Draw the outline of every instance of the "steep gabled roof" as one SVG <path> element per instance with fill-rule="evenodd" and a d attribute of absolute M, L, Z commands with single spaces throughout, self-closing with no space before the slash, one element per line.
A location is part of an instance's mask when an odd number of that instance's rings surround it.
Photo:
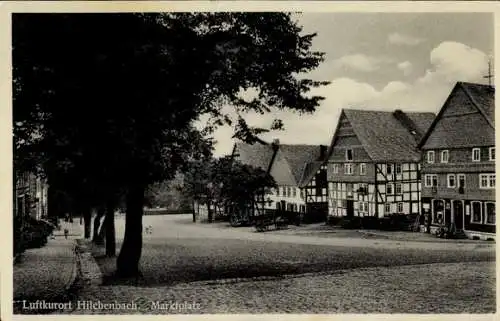
<path fill-rule="evenodd" d="M 342 113 L 347 118 L 351 125 L 354 132 L 369 156 L 372 160 L 377 162 L 408 161 L 420 161 L 420 152 L 416 149 L 418 141 L 414 138 L 420 134 L 417 132 L 425 133 L 435 116 L 433 113 L 404 113 L 397 111 L 410 119 L 414 128 L 410 128 L 395 116 L 396 112 L 350 109 L 343 109 Z M 337 129 L 332 140 L 332 144 L 329 151 L 329 156 L 333 150 L 337 134 L 338 124 Z"/>
<path fill-rule="evenodd" d="M 441 121 L 444 127 L 443 132 L 439 139 L 443 145 L 461 147 L 478 144 L 474 139 L 480 136 L 486 138 L 488 145 L 490 140 L 494 140 L 494 137 L 486 137 L 488 136 L 494 136 L 494 132 L 490 135 L 488 129 L 483 127 L 483 123 L 487 127 L 495 128 L 495 87 L 487 85 L 462 82 L 457 82 L 453 89 L 429 128 L 417 146 L 421 148 L 425 145 L 429 137 L 436 128 L 437 123 Z M 464 124 L 458 128 L 455 120 L 451 119 L 444 123 L 442 116 L 449 105 L 452 99 L 461 89 L 472 104 L 479 112 L 474 120 L 477 124 L 472 123 Z M 457 141 L 457 131 L 461 133 L 458 137 L 462 137 L 461 141 Z"/>
<path fill-rule="evenodd" d="M 305 170 L 315 168 L 314 174 L 321 164 L 320 157 L 321 149 L 320 145 L 308 145 L 278 144 L 278 151 L 274 153 L 274 145 L 270 144 L 256 143 L 252 145 L 238 141 L 233 148 L 233 157 L 237 159 L 244 164 L 253 166 L 274 173 L 273 177 L 278 185 L 293 185 L 302 186 L 301 183 L 308 174 L 311 178 L 309 171 L 305 176 Z M 273 165 L 280 167 L 272 170 Z"/>
<path fill-rule="evenodd" d="M 311 162 L 316 161 L 320 156 L 320 145 L 295 145 L 281 144 L 279 147 L 281 153 L 288 163 L 297 184 L 301 183 L 300 182 L 307 164 Z"/>
<path fill-rule="evenodd" d="M 494 129 L 495 119 L 495 105 L 494 101 L 495 97 L 495 88 L 492 86 L 480 84 L 462 82 L 457 83 L 463 88 L 470 98 L 473 103 L 485 117 Z"/>
<path fill-rule="evenodd" d="M 325 159 L 322 160 L 314 161 L 306 164 L 306 165 L 304 169 L 302 177 L 299 183 L 299 187 L 305 187 L 311 180 L 314 177 L 317 172 L 325 162 Z"/>
<path fill-rule="evenodd" d="M 272 146 L 268 144 L 264 144 L 257 142 L 253 144 L 249 144 L 241 142 L 237 142 L 234 149 L 233 153 L 233 157 L 242 163 L 248 165 L 259 168 L 265 171 L 267 171 L 270 165 L 273 155 L 273 150 Z"/>

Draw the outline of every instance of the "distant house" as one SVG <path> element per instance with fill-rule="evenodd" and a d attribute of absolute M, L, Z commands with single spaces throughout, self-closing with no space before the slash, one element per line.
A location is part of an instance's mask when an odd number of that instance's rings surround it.
<path fill-rule="evenodd" d="M 306 192 L 300 188 L 308 185 L 314 187 L 315 182 L 314 180 L 315 176 L 310 173 L 310 169 L 320 170 L 314 165 L 321 164 L 320 160 L 326 152 L 326 147 L 317 145 L 299 145 L 281 144 L 277 139 L 271 143 L 258 142 L 254 144 L 239 143 L 235 144 L 233 151 L 233 157 L 244 164 L 254 166 L 262 169 L 269 173 L 274 179 L 277 185 L 276 189 L 263 197 L 263 201 L 259 203 L 261 208 L 255 209 L 259 212 L 274 211 L 274 210 L 308 214 L 304 218 L 307 222 L 309 213 L 314 216 L 318 216 L 317 212 L 309 212 L 307 208 L 314 209 L 314 206 L 308 205 L 316 202 L 316 198 L 311 198 L 309 203 L 306 199 Z"/>
<path fill-rule="evenodd" d="M 419 144 L 423 154 L 422 171 L 423 178 L 422 199 L 422 212 L 430 216 L 431 229 L 435 229 L 439 225 L 454 225 L 458 231 L 463 231 L 468 237 L 494 238 L 496 221 L 495 214 L 495 120 L 494 87 L 485 85 L 459 82 L 455 86 L 429 129 Z"/>
<path fill-rule="evenodd" d="M 41 178 L 30 172 L 24 172 L 16 177 L 14 195 L 14 215 L 24 218 L 29 216 L 35 219 L 40 219 L 47 216 L 48 186 L 45 179 Z"/>
<path fill-rule="evenodd" d="M 421 156 L 417 146 L 420 140 L 431 124 L 435 116 L 433 113 L 408 113 L 397 110 L 393 112 L 347 109 L 343 109 L 340 116 L 328 153 L 327 161 L 328 183 L 328 210 L 330 216 L 351 218 L 368 216 L 380 218 L 394 214 L 418 214 L 420 210 L 421 185 L 420 178 L 420 160 Z"/>

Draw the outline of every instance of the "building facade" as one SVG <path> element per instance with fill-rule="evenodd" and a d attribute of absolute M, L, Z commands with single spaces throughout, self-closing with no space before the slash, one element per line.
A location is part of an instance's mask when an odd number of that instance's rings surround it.
<path fill-rule="evenodd" d="M 48 208 L 47 206 L 48 194 L 48 186 L 45 179 L 41 178 L 30 172 L 24 172 L 16 177 L 15 183 L 14 202 L 14 214 L 22 218 L 29 216 L 35 219 L 40 219 L 46 217 Z"/>
<path fill-rule="evenodd" d="M 452 227 L 459 232 L 463 231 L 469 238 L 494 239 L 496 226 L 495 213 L 495 158 L 494 97 L 494 87 L 483 85 L 460 82 L 456 84 L 429 130 L 421 141 L 423 186 L 422 191 L 422 212 L 427 218 L 428 225 L 431 232 L 443 225 Z"/>
<path fill-rule="evenodd" d="M 325 220 L 326 206 L 323 213 L 321 213 L 321 206 L 316 205 L 319 200 L 315 197 L 306 198 L 310 189 L 315 189 L 319 177 L 324 173 L 325 179 L 322 188 L 326 186 L 326 171 L 320 168 L 323 159 L 326 151 L 326 146 L 314 145 L 299 145 L 281 144 L 277 139 L 270 144 L 256 143 L 252 145 L 238 142 L 233 149 L 233 158 L 245 164 L 260 168 L 267 171 L 273 178 L 277 185 L 275 189 L 264 195 L 259 196 L 254 210 L 255 214 L 276 211 L 295 213 L 302 213 L 306 221 Z M 326 196 L 323 201 L 326 205 Z"/>
<path fill-rule="evenodd" d="M 347 109 L 343 109 L 328 153 L 327 168 L 328 174 L 328 210 L 330 216 L 339 217 L 372 217 L 381 218 L 395 214 L 419 214 L 421 193 L 420 166 L 420 154 L 417 149 L 417 145 L 420 139 L 430 125 L 435 116 L 431 113 L 404 113 L 399 110 L 392 112 Z"/>

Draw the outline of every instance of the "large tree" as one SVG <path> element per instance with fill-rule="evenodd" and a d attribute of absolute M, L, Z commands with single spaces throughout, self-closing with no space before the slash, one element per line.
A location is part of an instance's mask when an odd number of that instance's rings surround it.
<path fill-rule="evenodd" d="M 265 113 L 274 109 L 289 109 L 301 112 L 313 112 L 323 98 L 306 95 L 310 88 L 326 84 L 299 76 L 318 66 L 323 59 L 322 53 L 311 51 L 311 45 L 314 34 L 303 35 L 297 23 L 288 13 L 179 13 L 139 14 L 122 13 L 118 14 L 13 14 L 14 124 L 23 122 L 23 134 L 35 128 L 40 134 L 41 142 L 32 145 L 32 149 L 43 155 L 50 181 L 64 178 L 49 173 L 61 173 L 55 167 L 81 174 L 86 184 L 109 186 L 126 194 L 126 223 L 124 239 L 117 261 L 117 272 L 125 277 L 138 274 L 142 245 L 142 220 L 145 189 L 150 184 L 172 178 L 177 170 L 190 160 L 209 151 L 205 138 L 215 126 L 225 124 L 234 125 L 236 137 L 251 142 L 263 130 L 249 127 L 244 120 L 244 113 L 249 110 Z M 193 124 L 203 113 L 212 117 L 206 132 L 199 132 Z M 257 94 L 253 98 L 244 99 L 240 92 L 253 88 Z M 233 105 L 236 117 L 223 112 L 225 105 Z M 282 124 L 275 120 L 273 128 Z"/>

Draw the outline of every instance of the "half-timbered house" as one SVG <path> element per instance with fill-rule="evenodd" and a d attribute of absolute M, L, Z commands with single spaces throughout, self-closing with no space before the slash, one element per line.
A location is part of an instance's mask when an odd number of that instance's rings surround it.
<path fill-rule="evenodd" d="M 417 145 L 423 135 L 429 127 L 435 117 L 434 113 L 406 113 L 399 110 L 392 112 L 348 109 L 343 109 L 340 116 L 328 153 L 327 163 L 328 181 L 328 197 L 329 215 L 339 217 L 363 217 L 367 216 L 381 218 L 394 214 L 418 214 L 420 209 L 420 196 L 421 188 L 419 168 L 420 154 Z"/>
<path fill-rule="evenodd" d="M 276 161 L 272 168 L 280 166 L 283 170 L 288 167 L 293 177 L 293 181 L 290 187 L 292 190 L 292 197 L 296 193 L 295 201 L 290 203 L 292 211 L 303 213 L 303 221 L 307 223 L 325 221 L 327 214 L 327 191 L 326 170 L 322 166 L 326 153 L 327 147 L 323 145 L 280 144 Z M 285 162 L 280 164 L 281 159 Z"/>
<path fill-rule="evenodd" d="M 301 145 L 281 144 L 277 139 L 271 143 L 259 142 L 252 144 L 236 143 L 233 150 L 233 158 L 245 164 L 255 166 L 267 171 L 275 180 L 277 187 L 270 193 L 260 196 L 258 212 L 267 211 L 278 211 L 304 214 L 304 221 L 308 222 L 326 219 L 325 206 L 321 207 L 321 202 L 326 203 L 326 171 L 319 167 L 322 163 L 321 161 L 326 153 L 326 146 L 314 145 Z M 316 181 L 319 187 L 320 192 L 316 193 Z M 312 190 L 318 197 L 312 196 Z M 321 198 L 321 193 L 325 193 L 325 197 Z M 324 183 L 319 179 L 324 176 Z M 307 195 L 311 195 L 307 201 Z"/>
<path fill-rule="evenodd" d="M 13 210 L 14 208 L 14 214 L 22 218 L 29 216 L 35 219 L 40 219 L 47 216 L 47 212 L 48 186 L 44 178 L 37 177 L 34 173 L 28 172 L 24 172 L 16 177 L 15 184 Z"/>
<path fill-rule="evenodd" d="M 462 230 L 469 238 L 494 239 L 495 233 L 495 156 L 494 87 L 486 85 L 459 82 L 455 86 L 419 145 L 422 151 L 422 173 L 423 177 L 422 200 L 422 211 L 428 218 L 428 230 L 432 231 L 441 225 L 453 227 L 459 234 Z"/>

